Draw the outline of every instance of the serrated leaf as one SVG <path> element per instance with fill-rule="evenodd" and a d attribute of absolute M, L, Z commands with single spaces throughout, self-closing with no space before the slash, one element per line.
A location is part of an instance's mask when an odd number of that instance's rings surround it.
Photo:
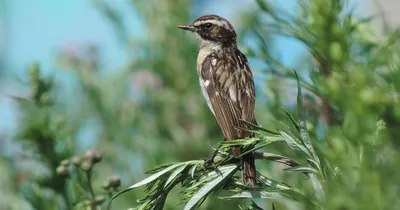
<path fill-rule="evenodd" d="M 184 163 L 180 163 L 173 165 L 172 165 L 154 174 L 139 182 L 119 192 L 111 198 L 111 200 L 115 199 L 115 198 L 124 193 L 135 188 L 142 186 L 154 181 L 155 180 L 166 173 L 184 164 L 186 164 L 186 162 L 182 162 Z"/>
<path fill-rule="evenodd" d="M 313 168 L 305 166 L 295 166 L 297 167 L 286 168 L 282 170 L 287 171 L 292 171 L 299 172 L 308 173 L 312 173 L 316 174 L 319 172 Z"/>
<path fill-rule="evenodd" d="M 242 191 L 242 192 L 229 196 L 224 197 L 220 197 L 220 199 L 236 199 L 253 198 L 259 198 L 276 200 L 277 199 L 283 198 L 283 197 L 279 192 L 275 191 Z"/>
<path fill-rule="evenodd" d="M 197 207 L 198 203 L 203 199 L 214 189 L 220 184 L 227 180 L 237 169 L 237 165 L 226 165 L 228 166 L 223 166 L 218 169 L 221 173 L 221 175 L 212 180 L 207 183 L 196 192 L 191 198 L 186 205 L 185 204 L 184 210 L 191 210 Z"/>
<path fill-rule="evenodd" d="M 166 186 L 175 178 L 189 165 L 187 164 L 184 165 L 175 170 L 169 177 L 164 186 Z"/>
<path fill-rule="evenodd" d="M 289 135 L 287 133 L 280 131 L 279 131 L 281 135 L 284 139 L 287 144 L 294 150 L 300 152 L 302 152 L 302 154 L 308 156 L 308 157 L 312 157 L 310 153 L 307 148 L 300 144 Z"/>

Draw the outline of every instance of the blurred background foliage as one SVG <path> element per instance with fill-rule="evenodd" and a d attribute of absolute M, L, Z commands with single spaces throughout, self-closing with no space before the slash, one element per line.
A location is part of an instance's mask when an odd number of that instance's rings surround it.
<path fill-rule="evenodd" d="M 361 5 L 351 1 L 319 0 L 298 0 L 286 5 L 277 1 L 255 0 L 227 2 L 174 0 L 152 1 L 124 1 L 135 16 L 132 20 L 113 1 L 93 0 L 90 4 L 112 28 L 120 50 L 125 52 L 126 61 L 115 68 L 104 64 L 111 59 L 99 43 L 88 42 L 65 47 L 52 55 L 52 68 L 41 64 L 41 60 L 32 61 L 25 74 L 17 75 L 7 66 L 4 58 L 0 59 L 1 94 L 12 99 L 18 122 L 14 131 L 3 131 L 0 140 L 0 166 L 2 174 L 0 180 L 0 209 L 69 209 L 85 206 L 76 204 L 94 195 L 107 197 L 111 191 L 102 189 L 102 184 L 115 174 L 120 177 L 123 186 L 128 186 L 144 178 L 144 172 L 167 162 L 195 160 L 207 157 L 223 138 L 219 128 L 200 93 L 195 67 L 198 47 L 194 38 L 176 28 L 179 24 L 191 23 L 197 16 L 208 13 L 224 15 L 234 24 L 239 36 L 239 47 L 248 57 L 255 76 L 258 97 L 257 118 L 260 124 L 269 129 L 290 130 L 291 121 L 280 107 L 296 113 L 296 84 L 293 68 L 299 73 L 304 94 L 307 124 L 314 145 L 321 160 L 332 171 L 322 183 L 327 199 L 321 203 L 327 209 L 395 209 L 399 204 L 399 141 L 400 112 L 399 99 L 400 83 L 399 34 L 386 22 L 384 31 L 374 31 L 374 25 L 354 11 Z M 299 174 L 283 172 L 280 164 L 259 161 L 256 166 L 261 173 L 273 179 L 287 183 L 312 196 L 308 178 Z M 102 159 L 95 168 L 88 170 L 79 163 L 76 169 L 62 161 L 74 157 L 88 158 L 90 149 L 101 151 Z M 113 202 L 111 209 L 124 209 L 135 206 L 135 201 L 145 196 L 143 190 L 136 189 L 122 195 Z M 207 199 L 199 209 L 238 209 L 238 204 L 249 204 L 248 200 L 234 201 Z M 262 150 L 287 155 L 295 160 L 301 158 L 284 144 L 275 144 Z M 181 209 L 183 205 L 177 188 L 168 196 L 165 209 Z M 275 209 L 311 209 L 293 202 L 276 202 Z M 265 209 L 271 209 L 271 201 L 256 199 L 257 204 Z M 60 177 L 60 165 L 68 169 L 69 179 Z M 5 18 L 7 1 L 2 1 L 1 12 Z M 83 175 L 90 171 L 91 189 Z M 11 117 L 2 111 L 2 125 Z M 100 207 L 106 210 L 108 203 L 98 201 Z"/>

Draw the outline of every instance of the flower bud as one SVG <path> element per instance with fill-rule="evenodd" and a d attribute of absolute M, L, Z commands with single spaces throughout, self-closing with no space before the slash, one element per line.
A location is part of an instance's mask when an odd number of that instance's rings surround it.
<path fill-rule="evenodd" d="M 100 162 L 102 158 L 102 154 L 101 151 L 95 150 L 94 157 L 93 158 L 93 162 L 96 163 Z"/>
<path fill-rule="evenodd" d="M 78 156 L 73 156 L 71 159 L 71 163 L 75 165 L 75 166 L 79 166 L 81 164 L 82 160 L 82 158 Z"/>
<path fill-rule="evenodd" d="M 91 170 L 92 166 L 92 162 L 89 160 L 84 160 L 81 164 L 80 166 L 82 170 L 86 172 L 90 170 Z"/>
<path fill-rule="evenodd" d="M 95 155 L 95 150 L 94 150 L 90 149 L 92 150 L 87 150 L 84 155 L 84 158 L 88 160 L 93 160 L 93 159 Z"/>
<path fill-rule="evenodd" d="M 106 191 L 108 191 L 110 189 L 111 185 L 110 186 L 110 181 L 108 181 L 110 180 L 106 181 L 102 184 L 102 188 Z"/>
<path fill-rule="evenodd" d="M 68 166 L 70 162 L 69 161 L 68 159 L 64 159 L 66 160 L 62 160 L 60 163 L 60 165 L 64 166 Z"/>
<path fill-rule="evenodd" d="M 69 173 L 68 168 L 62 165 L 60 166 L 58 166 L 56 170 L 57 175 L 63 178 L 67 178 L 69 177 Z"/>
<path fill-rule="evenodd" d="M 105 201 L 105 197 L 103 196 L 96 196 L 95 199 L 96 204 L 100 205 Z"/>
<path fill-rule="evenodd" d="M 92 163 L 97 163 L 101 161 L 102 157 L 102 153 L 100 151 L 91 149 L 91 150 L 86 151 L 84 155 L 85 159 L 92 161 Z"/>
<path fill-rule="evenodd" d="M 111 187 L 115 188 L 114 189 L 119 187 L 121 183 L 120 178 L 118 176 L 114 175 L 115 176 L 110 177 L 109 182 Z"/>

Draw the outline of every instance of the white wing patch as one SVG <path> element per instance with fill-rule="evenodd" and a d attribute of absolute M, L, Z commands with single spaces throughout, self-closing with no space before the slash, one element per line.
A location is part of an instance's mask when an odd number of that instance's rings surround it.
<path fill-rule="evenodd" d="M 237 89 L 235 84 L 232 84 L 229 88 L 229 97 L 235 102 L 237 102 Z"/>
<path fill-rule="evenodd" d="M 210 81 L 208 80 L 204 82 L 200 77 L 199 79 L 201 90 L 208 106 L 209 108 L 215 117 L 215 114 L 211 104 L 210 99 L 207 92 L 206 87 L 209 85 Z"/>

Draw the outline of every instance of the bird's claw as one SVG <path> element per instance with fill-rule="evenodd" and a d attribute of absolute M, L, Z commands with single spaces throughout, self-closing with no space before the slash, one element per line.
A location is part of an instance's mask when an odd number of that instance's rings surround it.
<path fill-rule="evenodd" d="M 204 162 L 203 165 L 204 167 L 215 166 L 214 159 L 214 157 L 210 157 L 208 158 L 204 158 Z"/>

